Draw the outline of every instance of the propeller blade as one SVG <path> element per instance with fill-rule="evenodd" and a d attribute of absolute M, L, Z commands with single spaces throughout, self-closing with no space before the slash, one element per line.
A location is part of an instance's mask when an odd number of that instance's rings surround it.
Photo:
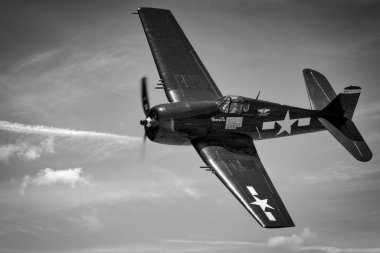
<path fill-rule="evenodd" d="M 143 110 L 147 118 L 150 109 L 149 100 L 147 90 L 147 86 L 146 77 L 143 77 L 141 80 L 141 95 Z"/>
<path fill-rule="evenodd" d="M 144 133 L 143 139 L 140 150 L 140 156 L 139 154 L 140 160 L 145 161 L 146 151 L 146 143 L 147 135 L 148 134 Z"/>
<path fill-rule="evenodd" d="M 143 138 L 143 142 L 145 143 L 147 138 L 147 135 L 145 131 Z"/>

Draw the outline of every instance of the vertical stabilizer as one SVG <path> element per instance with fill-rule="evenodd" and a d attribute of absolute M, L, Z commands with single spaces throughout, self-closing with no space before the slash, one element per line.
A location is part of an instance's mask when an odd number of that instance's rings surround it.
<path fill-rule="evenodd" d="M 311 107 L 314 110 L 321 110 L 327 106 L 336 96 L 336 94 L 332 88 L 326 77 L 320 73 L 314 70 L 308 69 L 304 69 L 303 74 L 308 94 Z"/>

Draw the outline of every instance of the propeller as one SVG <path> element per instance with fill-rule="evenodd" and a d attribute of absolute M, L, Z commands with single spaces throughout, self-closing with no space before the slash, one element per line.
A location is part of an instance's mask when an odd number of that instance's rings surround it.
<path fill-rule="evenodd" d="M 140 152 L 140 158 L 143 160 L 145 160 L 146 147 L 146 141 L 147 137 L 146 128 L 148 124 L 149 126 L 149 120 L 147 120 L 151 118 L 148 117 L 150 109 L 149 100 L 147 90 L 147 83 L 146 79 L 147 79 L 145 76 L 141 78 L 141 98 L 143 110 L 146 117 L 145 119 L 140 121 L 140 124 L 144 126 L 144 133 L 142 141 L 142 144 Z"/>

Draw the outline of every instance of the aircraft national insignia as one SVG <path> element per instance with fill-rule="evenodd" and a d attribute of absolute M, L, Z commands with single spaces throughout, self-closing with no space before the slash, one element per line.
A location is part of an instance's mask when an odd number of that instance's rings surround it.
<path fill-rule="evenodd" d="M 285 120 L 280 121 L 276 121 L 281 127 L 280 131 L 276 134 L 278 135 L 285 131 L 289 134 L 291 134 L 291 127 L 294 122 L 298 120 L 296 119 L 290 119 L 289 112 L 289 110 L 288 110 L 284 119 Z"/>
<path fill-rule="evenodd" d="M 275 121 L 263 122 L 263 125 L 262 130 L 267 130 L 276 128 L 275 127 L 275 123 L 279 124 L 281 128 L 277 134 L 275 135 L 278 135 L 284 132 L 286 132 L 289 134 L 291 134 L 291 127 L 297 120 L 298 122 L 297 126 L 300 127 L 305 126 L 309 126 L 310 124 L 310 118 L 306 118 L 290 119 L 289 112 L 289 110 L 287 110 L 286 114 L 283 120 L 277 121 Z"/>
<path fill-rule="evenodd" d="M 252 195 L 254 197 L 255 201 L 250 203 L 251 204 L 260 206 L 261 208 L 264 212 L 267 217 L 270 221 L 276 221 L 276 220 L 272 213 L 266 211 L 266 208 L 273 209 L 275 209 L 267 203 L 268 199 L 261 199 L 255 196 L 257 196 L 258 195 L 255 189 L 251 186 L 246 186 L 249 191 Z"/>

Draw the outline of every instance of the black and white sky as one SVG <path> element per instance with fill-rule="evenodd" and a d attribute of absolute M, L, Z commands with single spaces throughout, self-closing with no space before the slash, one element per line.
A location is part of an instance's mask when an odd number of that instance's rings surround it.
<path fill-rule="evenodd" d="M 350 252 L 380 252 L 380 161 L 377 154 L 380 149 L 380 70 L 380 1 L 296 1 L 292 0 L 196 1 L 89 1 L 1 0 L 0 5 L 0 252 L 22 253 L 49 252 L 323 252 L 331 253 Z M 192 147 L 165 146 L 148 142 L 145 162 L 141 158 L 141 138 L 144 132 L 138 121 L 143 118 L 139 90 L 139 79 L 145 74 L 149 79 L 151 104 L 166 103 L 162 90 L 152 89 L 159 78 L 138 16 L 130 14 L 140 7 L 157 7 L 171 10 L 223 94 L 233 94 L 254 97 L 261 91 L 260 99 L 308 108 L 309 104 L 301 70 L 310 67 L 324 74 L 338 93 L 351 84 L 362 86 L 362 93 L 353 119 L 375 155 L 369 163 L 359 163 L 327 132 L 255 142 L 261 159 L 296 224 L 295 228 L 269 230 L 261 228 L 215 176 L 199 168 L 203 163 Z"/>

